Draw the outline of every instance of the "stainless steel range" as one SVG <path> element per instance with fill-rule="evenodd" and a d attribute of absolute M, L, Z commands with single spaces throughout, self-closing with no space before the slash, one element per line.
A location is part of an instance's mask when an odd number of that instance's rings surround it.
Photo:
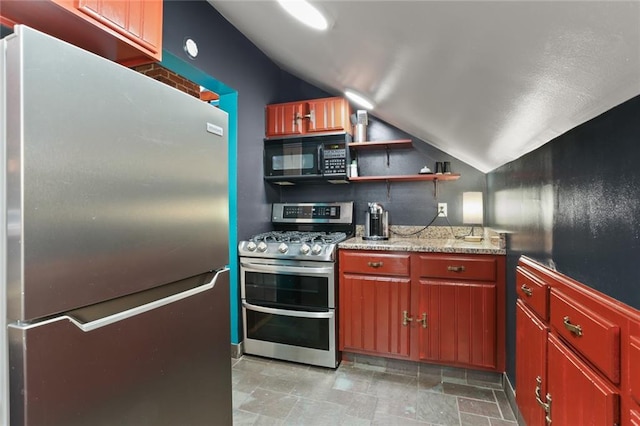
<path fill-rule="evenodd" d="M 273 231 L 257 235 L 239 244 L 244 332 L 244 349 L 245 353 L 334 368 L 338 366 L 339 360 L 336 342 L 337 328 L 336 312 L 337 304 L 337 244 L 354 234 L 354 221 L 353 202 L 334 203 L 277 203 L 272 205 L 272 221 Z"/>

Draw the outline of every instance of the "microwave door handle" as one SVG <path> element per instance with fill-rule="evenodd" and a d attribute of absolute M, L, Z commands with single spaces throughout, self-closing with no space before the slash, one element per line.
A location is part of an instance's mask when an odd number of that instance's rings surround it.
<path fill-rule="evenodd" d="M 321 158 L 323 153 L 323 145 L 319 144 L 317 148 L 317 167 L 318 175 L 323 175 L 322 161 L 323 159 Z"/>
<path fill-rule="evenodd" d="M 334 312 L 319 312 L 299 311 L 295 311 L 272 308 L 251 304 L 244 301 L 242 303 L 243 307 L 250 310 L 269 314 L 286 316 L 306 318 L 323 319 L 329 319 L 334 316 Z"/>

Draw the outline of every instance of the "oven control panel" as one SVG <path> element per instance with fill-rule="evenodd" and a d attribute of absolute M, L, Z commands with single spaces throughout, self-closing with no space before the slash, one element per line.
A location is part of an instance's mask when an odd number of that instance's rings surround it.
<path fill-rule="evenodd" d="M 287 219 L 300 218 L 315 218 L 338 219 L 340 216 L 340 206 L 304 206 L 286 205 L 283 209 L 282 217 Z"/>
<path fill-rule="evenodd" d="M 293 222 L 314 223 L 353 223 L 353 202 L 337 202 L 335 203 L 274 203 L 272 207 L 272 222 L 279 223 Z"/>

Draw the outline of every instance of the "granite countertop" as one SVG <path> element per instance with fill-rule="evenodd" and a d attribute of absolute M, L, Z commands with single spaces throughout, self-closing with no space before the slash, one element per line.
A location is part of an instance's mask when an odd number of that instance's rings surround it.
<path fill-rule="evenodd" d="M 410 238 L 396 237 L 392 236 L 389 240 L 374 241 L 370 240 L 364 240 L 358 236 L 339 243 L 338 248 L 343 249 L 373 250 L 386 251 L 432 252 L 443 253 L 478 254 L 506 255 L 505 249 L 493 244 L 488 240 L 484 240 L 480 242 L 467 242 L 463 240 L 451 238 L 447 239 L 431 238 Z"/>

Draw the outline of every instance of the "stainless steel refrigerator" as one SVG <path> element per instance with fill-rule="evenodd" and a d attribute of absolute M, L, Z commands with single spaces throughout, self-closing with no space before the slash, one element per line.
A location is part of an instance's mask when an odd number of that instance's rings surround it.
<path fill-rule="evenodd" d="M 228 254 L 227 113 L 143 75 L 24 26 L 19 26 L 0 42 L 0 80 L 1 194 L 1 330 L 0 425 L 136 425 L 232 425 Z"/>

